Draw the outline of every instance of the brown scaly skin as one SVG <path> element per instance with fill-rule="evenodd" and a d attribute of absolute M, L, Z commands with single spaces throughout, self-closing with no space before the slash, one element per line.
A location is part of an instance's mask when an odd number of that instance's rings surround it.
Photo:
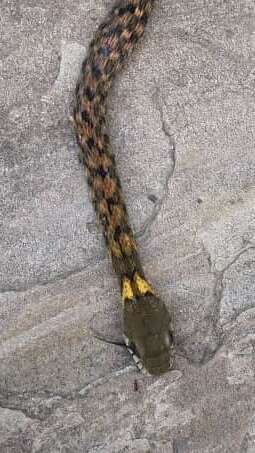
<path fill-rule="evenodd" d="M 99 28 L 90 44 L 87 57 L 83 63 L 80 77 L 76 89 L 76 100 L 73 118 L 78 143 L 81 149 L 82 159 L 87 171 L 88 183 L 91 189 L 94 206 L 103 227 L 103 232 L 116 274 L 119 278 L 124 306 L 123 314 L 124 318 L 124 333 L 129 341 L 128 345 L 140 359 L 140 368 L 144 367 L 150 374 L 160 374 L 169 370 L 172 365 L 173 359 L 172 338 L 170 328 L 170 316 L 163 302 L 157 297 L 144 275 L 132 229 L 131 229 L 118 175 L 106 128 L 106 98 L 115 75 L 133 49 L 139 38 L 143 35 L 145 26 L 155 0 L 126 0 L 118 1 Z"/>

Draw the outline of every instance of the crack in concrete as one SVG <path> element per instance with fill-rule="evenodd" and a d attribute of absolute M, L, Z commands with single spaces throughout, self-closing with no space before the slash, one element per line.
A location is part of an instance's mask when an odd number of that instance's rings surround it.
<path fill-rule="evenodd" d="M 183 42 L 187 43 L 191 43 L 198 46 L 202 49 L 208 50 L 210 54 L 218 59 L 219 57 L 226 62 L 234 63 L 243 69 L 243 72 L 247 72 L 247 59 L 241 56 L 240 53 L 235 53 L 219 45 L 218 42 L 212 40 L 211 36 L 205 37 L 206 31 L 197 27 L 194 32 L 190 32 L 180 27 L 176 27 L 171 29 L 171 35 L 176 38 Z M 200 32 L 204 33 L 204 37 L 200 35 L 196 32 Z M 251 64 L 251 69 L 252 67 L 252 61 Z"/>
<path fill-rule="evenodd" d="M 54 405 L 51 407 L 44 406 L 41 404 L 54 399 L 58 402 L 70 402 L 81 400 L 85 398 L 90 390 L 95 388 L 100 385 L 107 383 L 109 379 L 133 372 L 137 370 L 136 366 L 132 364 L 123 368 L 96 379 L 88 383 L 84 386 L 76 389 L 67 393 L 56 393 L 46 390 L 35 392 L 23 393 L 22 397 L 19 392 L 9 392 L 5 395 L 0 393 L 0 409 L 6 409 L 23 413 L 28 418 L 32 420 L 41 421 L 39 422 L 46 420 L 56 410 L 58 406 Z M 33 407 L 27 407 L 32 398 L 37 398 L 38 402 L 34 401 L 38 412 L 36 415 L 33 415 Z M 16 402 L 19 398 L 20 403 Z"/>
<path fill-rule="evenodd" d="M 215 303 L 213 305 L 213 313 L 210 317 L 212 321 L 212 326 L 218 339 L 217 346 L 212 352 L 211 350 L 208 356 L 208 351 L 204 351 L 204 354 L 199 363 L 196 363 L 185 354 L 185 357 L 193 366 L 200 367 L 204 365 L 214 358 L 223 345 L 225 340 L 233 330 L 234 326 L 226 332 L 223 331 L 223 326 L 219 325 L 220 319 L 220 315 L 221 303 L 224 293 L 224 276 L 227 271 L 237 262 L 240 257 L 250 250 L 254 250 L 255 246 L 250 241 L 248 246 L 242 248 L 226 265 L 223 269 L 219 270 L 215 267 L 212 261 L 210 253 L 206 248 L 204 244 L 203 245 L 204 252 L 206 253 L 209 266 L 210 273 L 214 275 L 215 281 L 213 288 L 213 294 Z M 240 314 L 249 310 L 252 308 L 254 309 L 255 305 L 251 306 L 246 306 L 243 310 L 239 311 L 235 319 L 230 321 L 234 323 Z"/>
<path fill-rule="evenodd" d="M 58 402 L 62 402 L 65 400 L 69 400 L 68 396 L 64 397 L 55 394 L 46 391 L 42 392 L 38 392 L 38 394 L 34 392 L 24 394 L 23 396 L 15 392 L 8 392 L 8 396 L 0 395 L 0 409 L 7 409 L 14 412 L 19 412 L 23 414 L 28 419 L 40 422 L 44 421 L 51 416 L 54 411 L 59 407 L 59 404 L 46 405 L 48 404 L 46 403 L 54 399 L 56 404 Z M 31 402 L 32 399 L 38 399 L 35 401 Z M 70 397 L 70 402 L 76 398 L 71 399 Z"/>
<path fill-rule="evenodd" d="M 7 287 L 0 289 L 0 296 L 5 294 L 12 293 L 20 294 L 21 293 L 26 293 L 26 292 L 36 288 L 42 287 L 53 284 L 59 281 L 64 281 L 70 277 L 73 276 L 77 275 L 83 272 L 89 268 L 90 269 L 91 269 L 91 265 L 88 261 L 85 266 L 83 266 L 77 267 L 69 271 L 57 274 L 57 275 L 49 279 L 42 281 L 37 281 L 37 282 L 15 288 L 16 287 Z"/>
<path fill-rule="evenodd" d="M 130 365 L 122 369 L 118 370 L 117 370 L 105 376 L 101 377 L 90 383 L 89 383 L 84 387 L 78 391 L 75 393 L 77 393 L 77 397 L 82 398 L 84 398 L 91 389 L 96 387 L 99 385 L 105 383 L 103 382 L 108 382 L 109 378 L 113 377 L 117 377 L 127 373 L 136 371 L 137 369 L 135 365 Z"/>
<path fill-rule="evenodd" d="M 3 410 L 6 409 L 10 411 L 17 412 L 21 413 L 22 414 L 28 419 L 35 421 L 40 421 L 40 423 L 43 419 L 40 418 L 30 414 L 28 410 L 22 408 L 15 405 L 11 405 L 0 403 L 0 410 L 3 409 Z"/>
<path fill-rule="evenodd" d="M 216 309 L 217 313 L 217 319 L 215 325 L 216 328 L 220 320 L 220 314 L 221 302 L 223 297 L 224 291 L 224 278 L 225 274 L 239 259 L 239 258 L 250 250 L 255 250 L 255 246 L 250 242 L 247 246 L 242 248 L 221 270 L 216 269 L 216 268 L 212 261 L 210 253 L 203 244 L 204 248 L 207 255 L 210 271 L 214 275 L 215 279 L 214 292 L 215 301 L 217 305 Z M 244 312 L 251 307 L 247 308 L 241 311 Z M 239 317 L 240 312 L 238 312 Z"/>
<path fill-rule="evenodd" d="M 164 116 L 163 110 L 159 102 L 156 102 L 156 108 L 159 112 L 161 124 L 161 128 L 165 136 L 169 142 L 171 149 L 171 164 L 169 164 L 169 169 L 167 170 L 163 187 L 162 196 L 158 199 L 153 197 L 149 198 L 154 202 L 154 208 L 151 214 L 144 223 L 140 229 L 135 235 L 136 238 L 140 238 L 146 235 L 149 231 L 152 225 L 158 216 L 160 212 L 164 202 L 167 197 L 168 193 L 168 185 L 170 180 L 173 176 L 175 170 L 176 164 L 176 144 L 174 140 L 173 135 L 169 132 Z M 158 98 L 159 89 L 157 87 L 155 94 Z"/>
<path fill-rule="evenodd" d="M 254 415 L 253 415 L 250 420 L 248 429 L 247 430 L 242 439 L 241 446 L 239 453 L 252 453 L 252 448 L 255 444 L 255 440 L 254 425 L 255 419 Z"/>
<path fill-rule="evenodd" d="M 233 264 L 235 264 L 238 259 L 245 253 L 249 250 L 255 250 L 255 245 L 253 245 L 252 243 L 246 247 L 242 248 L 233 258 L 220 272 L 224 274 Z"/>

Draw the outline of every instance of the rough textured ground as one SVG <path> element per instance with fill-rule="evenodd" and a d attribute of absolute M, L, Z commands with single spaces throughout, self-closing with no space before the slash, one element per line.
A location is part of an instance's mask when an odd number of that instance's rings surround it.
<path fill-rule="evenodd" d="M 101 19 L 112 4 L 112 0 L 50 0 L 43 2 L 1 0 L 0 116 L 1 130 L 0 177 L 1 181 L 0 274 L 0 451 L 4 453 L 82 452 L 97 453 L 145 452 L 194 453 L 255 453 L 255 175 L 254 132 L 255 116 L 255 13 L 253 0 L 157 1 L 145 38 L 116 82 L 109 101 L 109 126 L 130 213 L 138 238 L 147 274 L 173 312 L 178 355 L 174 370 L 160 379 L 144 377 L 137 372 L 124 349 L 97 341 L 91 334 L 90 327 L 113 336 L 121 333 L 118 289 L 90 201 L 82 167 L 77 158 L 78 151 L 68 119 L 74 86 L 89 40 Z"/>

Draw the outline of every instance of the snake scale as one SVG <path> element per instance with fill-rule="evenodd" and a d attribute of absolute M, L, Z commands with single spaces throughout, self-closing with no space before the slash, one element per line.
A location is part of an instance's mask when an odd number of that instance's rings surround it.
<path fill-rule="evenodd" d="M 121 68 L 142 35 L 155 0 L 124 0 L 116 3 L 99 27 L 90 43 L 87 55 L 82 65 L 81 73 L 76 87 L 73 120 L 77 140 L 87 175 L 88 184 L 91 190 L 93 205 L 102 225 L 105 240 L 112 262 L 113 267 L 119 279 L 123 304 L 123 324 L 125 344 L 132 355 L 139 369 L 154 375 L 159 375 L 169 370 L 173 363 L 173 344 L 169 313 L 164 303 L 156 293 L 146 278 L 142 266 L 133 232 L 129 220 L 119 177 L 116 168 L 115 157 L 111 148 L 106 122 L 107 96 L 113 80 L 116 74 Z"/>

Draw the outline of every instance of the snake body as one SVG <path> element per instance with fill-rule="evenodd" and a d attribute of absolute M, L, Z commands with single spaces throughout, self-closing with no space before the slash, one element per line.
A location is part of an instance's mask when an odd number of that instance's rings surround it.
<path fill-rule="evenodd" d="M 172 336 L 170 328 L 170 316 L 163 301 L 158 297 L 145 276 L 139 256 L 135 239 L 129 220 L 119 177 L 116 169 L 115 158 L 112 151 L 106 125 L 106 102 L 108 93 L 115 75 L 121 68 L 137 42 L 143 33 L 155 0 L 126 0 L 118 1 L 98 28 L 88 50 L 75 91 L 75 103 L 73 119 L 77 140 L 86 170 L 88 183 L 91 190 L 93 203 L 103 228 L 103 232 L 107 248 L 111 257 L 113 267 L 119 279 L 123 304 L 123 314 L 124 336 L 128 348 L 140 369 L 145 369 L 151 374 L 160 374 L 169 370 L 173 363 Z"/>

